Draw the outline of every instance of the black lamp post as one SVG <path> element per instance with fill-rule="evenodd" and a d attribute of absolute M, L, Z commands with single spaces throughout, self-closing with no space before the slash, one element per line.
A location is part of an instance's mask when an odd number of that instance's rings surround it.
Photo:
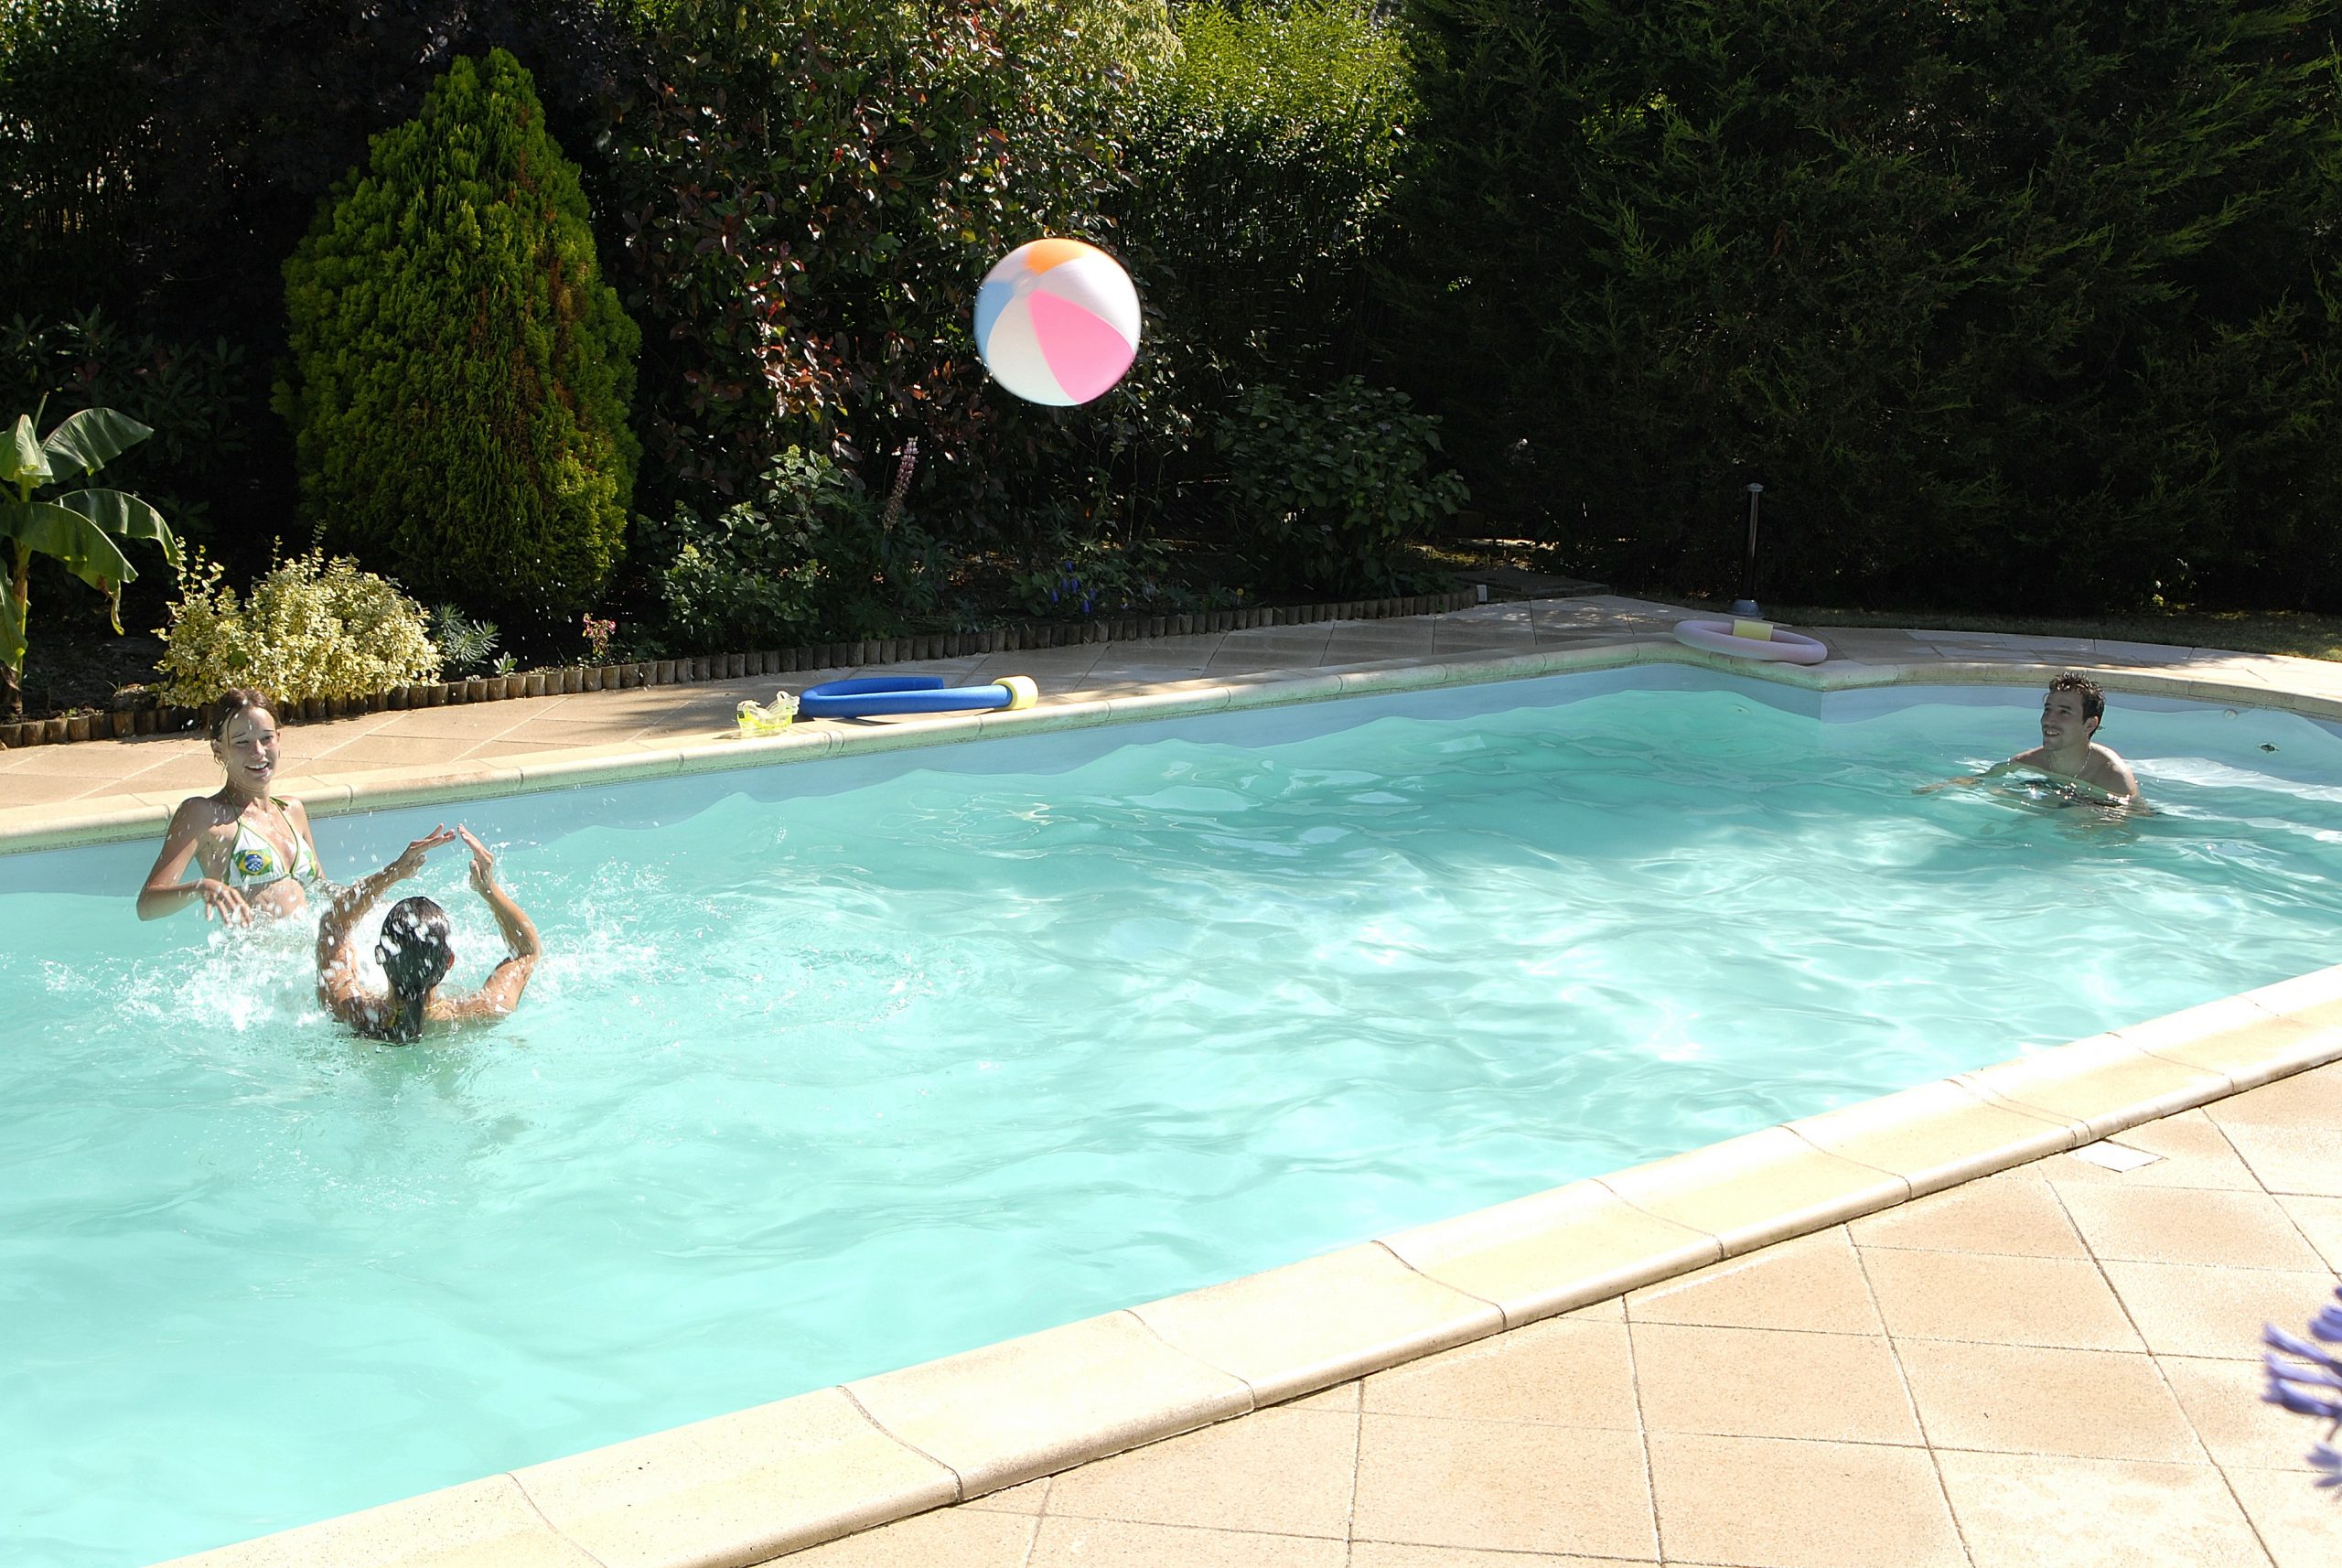
<path fill-rule="evenodd" d="M 1762 484 L 1751 482 L 1746 487 L 1748 497 L 1747 529 L 1745 562 L 1738 596 L 1731 607 L 1735 617 L 1756 618 L 1762 615 L 1756 597 L 1757 580 L 1757 543 L 1760 498 L 1764 488 Z"/>

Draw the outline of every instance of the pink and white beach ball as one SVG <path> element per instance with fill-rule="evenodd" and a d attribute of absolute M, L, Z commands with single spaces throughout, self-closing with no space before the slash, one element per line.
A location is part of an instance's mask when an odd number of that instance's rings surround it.
<path fill-rule="evenodd" d="M 1017 247 L 986 273 L 976 300 L 974 327 L 979 353 L 994 380 L 1015 395 L 1037 403 L 1062 406 L 1089 403 L 1111 390 L 1133 363 L 1141 336 L 1141 312 L 1135 289 L 1124 269 L 1104 252 L 1078 240 L 1047 237 Z"/>

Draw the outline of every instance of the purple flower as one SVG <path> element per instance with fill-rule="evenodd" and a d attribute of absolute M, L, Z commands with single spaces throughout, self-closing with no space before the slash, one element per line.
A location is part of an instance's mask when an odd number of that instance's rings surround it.
<path fill-rule="evenodd" d="M 2306 1460 L 2319 1474 L 2315 1485 L 2321 1488 L 2342 1488 L 2342 1455 L 2331 1442 L 2342 1428 L 2342 1359 L 2312 1341 L 2264 1324 L 2264 1341 L 2274 1353 L 2263 1357 L 2269 1380 L 2263 1401 L 2328 1423 L 2323 1439 L 2313 1446 Z M 2342 1343 L 2342 1305 L 2327 1305 L 2319 1310 L 2308 1327 L 2315 1339 L 2330 1344 Z M 2337 1288 L 2337 1302 L 2342 1304 L 2342 1288 Z"/>

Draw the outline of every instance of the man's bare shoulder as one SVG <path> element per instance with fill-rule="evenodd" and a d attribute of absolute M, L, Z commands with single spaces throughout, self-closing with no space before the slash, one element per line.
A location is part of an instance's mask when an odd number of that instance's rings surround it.
<path fill-rule="evenodd" d="M 2136 779 L 2129 767 L 2119 755 L 2102 745 L 2092 743 L 2088 761 L 2081 777 L 2085 782 L 2091 783 L 2117 796 L 2134 797 L 2139 793 Z"/>

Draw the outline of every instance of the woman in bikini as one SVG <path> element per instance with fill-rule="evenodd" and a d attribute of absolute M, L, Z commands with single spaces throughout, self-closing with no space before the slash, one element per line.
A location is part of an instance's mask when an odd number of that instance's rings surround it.
<path fill-rule="evenodd" d="M 338 1020 L 368 1037 L 403 1045 L 418 1039 L 426 1025 L 441 1026 L 495 1021 L 516 1008 L 543 950 L 534 924 L 495 878 L 493 855 L 468 830 L 439 828 L 413 843 L 384 868 L 338 892 L 321 919 L 316 951 L 318 999 Z M 477 992 L 444 998 L 438 989 L 455 961 L 446 911 L 430 897 L 409 897 L 392 906 L 381 923 L 374 951 L 388 983 L 385 991 L 373 992 L 360 981 L 352 926 L 388 888 L 421 871 L 428 852 L 459 835 L 472 854 L 470 879 L 498 923 L 508 952 Z"/>
<path fill-rule="evenodd" d="M 207 916 L 237 926 L 300 911 L 307 906 L 307 887 L 324 882 L 308 821 L 301 802 L 277 800 L 268 793 L 278 762 L 278 725 L 267 696 L 240 688 L 222 696 L 210 746 L 226 774 L 222 789 L 210 796 L 188 798 L 174 814 L 160 852 L 136 900 L 141 919 L 159 918 L 199 899 Z M 191 859 L 199 869 L 197 881 L 181 880 Z"/>

